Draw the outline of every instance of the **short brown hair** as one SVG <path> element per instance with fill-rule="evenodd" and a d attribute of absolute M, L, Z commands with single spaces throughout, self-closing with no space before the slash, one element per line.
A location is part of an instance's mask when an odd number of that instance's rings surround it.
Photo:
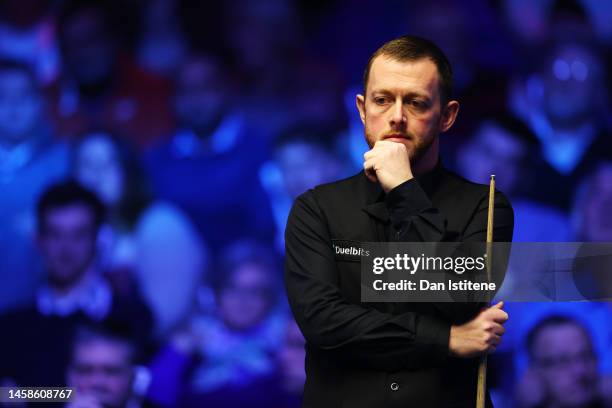
<path fill-rule="evenodd" d="M 426 39 L 417 36 L 405 35 L 385 43 L 376 50 L 369 59 L 364 73 L 363 82 L 363 90 L 365 95 L 367 87 L 371 66 L 374 60 L 379 56 L 383 55 L 395 60 L 402 62 L 407 61 L 415 61 L 428 58 L 436 65 L 440 79 L 440 93 L 442 102 L 448 101 L 451 97 L 453 84 L 452 75 L 452 69 L 449 61 L 441 49 L 432 42 Z"/>

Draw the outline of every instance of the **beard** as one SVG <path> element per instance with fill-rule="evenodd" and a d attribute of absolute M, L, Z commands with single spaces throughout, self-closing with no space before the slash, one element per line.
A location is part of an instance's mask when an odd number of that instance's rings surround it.
<path fill-rule="evenodd" d="M 437 138 L 437 130 L 434 130 L 424 138 L 418 139 L 409 134 L 403 133 L 411 144 L 405 144 L 409 156 L 409 160 L 412 165 L 419 162 L 429 151 Z M 384 135 L 391 133 L 390 131 L 378 136 L 373 135 L 366 126 L 365 131 L 365 135 L 366 141 L 370 149 L 372 149 L 377 141 L 382 140 Z M 394 132 L 392 133 L 400 133 L 398 132 Z"/>

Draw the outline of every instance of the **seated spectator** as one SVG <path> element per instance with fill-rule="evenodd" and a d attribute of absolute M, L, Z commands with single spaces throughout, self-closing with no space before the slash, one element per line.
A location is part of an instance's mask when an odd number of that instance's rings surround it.
<path fill-rule="evenodd" d="M 81 137 L 75 148 L 73 166 L 74 177 L 82 184 L 96 193 L 108 210 L 108 216 L 101 229 L 100 237 L 99 261 L 117 287 L 129 292 L 129 287 L 137 282 L 147 302 L 154 312 L 156 324 L 156 334 L 162 336 L 188 313 L 206 261 L 206 251 L 203 242 L 189 219 L 175 206 L 152 198 L 139 166 L 136 155 L 127 144 L 105 132 L 91 132 Z"/>
<path fill-rule="evenodd" d="M 517 406 L 524 408 L 547 408 L 558 407 L 591 408 L 606 407 L 612 400 L 607 400 L 601 389 L 601 378 L 598 368 L 598 360 L 590 334 L 581 322 L 569 317 L 558 315 L 552 315 L 541 320 L 531 329 L 526 338 L 526 346 L 530 364 L 519 384 L 517 392 Z"/>
<path fill-rule="evenodd" d="M 168 346 L 163 349 L 154 360 L 151 367 L 153 376 L 151 390 L 151 399 L 166 406 L 174 406 L 182 393 L 185 406 L 208 406 L 208 402 L 224 398 L 230 401 L 236 390 L 252 385 L 273 373 L 276 366 L 274 355 L 283 342 L 283 333 L 287 314 L 284 305 L 279 302 L 281 291 L 279 266 L 276 261 L 274 252 L 268 247 L 249 241 L 241 241 L 228 248 L 221 257 L 212 279 L 216 302 L 214 313 L 198 311 L 187 321 L 185 327 L 177 332 Z"/>
<path fill-rule="evenodd" d="M 610 207 L 612 203 L 612 162 L 603 162 L 580 185 L 575 196 L 575 201 L 573 213 L 573 225 L 577 240 L 589 242 L 578 249 L 573 265 L 573 281 L 584 300 L 612 300 L 612 254 L 609 243 L 612 242 L 612 220 L 610 216 Z"/>
<path fill-rule="evenodd" d="M 247 234 L 263 240 L 271 238 L 273 229 L 272 218 L 265 194 L 257 178 L 257 170 L 267 156 L 268 146 L 265 135 L 250 126 L 236 107 L 236 95 L 230 75 L 218 59 L 208 56 L 193 56 L 179 69 L 175 85 L 173 104 L 177 127 L 170 140 L 153 149 L 145 158 L 146 170 L 152 182 L 154 193 L 161 199 L 175 204 L 189 215 L 213 250 L 219 251 L 233 241 L 237 235 Z"/>
<path fill-rule="evenodd" d="M 66 408 L 145 408 L 155 406 L 141 397 L 148 386 L 148 376 L 145 368 L 139 365 L 140 353 L 131 333 L 124 326 L 110 323 L 102 325 L 90 325 L 77 328 L 72 344 L 72 348 L 67 373 L 67 386 L 74 387 L 74 397 L 70 403 L 66 404 Z"/>
<path fill-rule="evenodd" d="M 586 177 L 578 187 L 574 199 L 574 205 L 572 217 L 572 225 L 575 231 L 574 233 L 578 241 L 597 242 L 612 242 L 612 220 L 610 216 L 609 210 L 612 203 L 612 162 L 601 162 L 591 174 Z"/>
<path fill-rule="evenodd" d="M 36 301 L 31 305 L 6 314 L 0 318 L 0 324 L 10 331 L 10 335 L 0 337 L 0 378 L 7 377 L 22 386 L 58 386 L 64 384 L 64 372 L 68 359 L 67 345 L 76 325 L 84 322 L 111 319 L 127 322 L 140 337 L 141 344 L 145 344 L 152 325 L 150 312 L 136 292 L 121 296 L 113 289 L 96 263 L 96 248 L 97 236 L 104 217 L 104 207 L 95 194 L 74 182 L 69 181 L 51 186 L 42 196 L 38 204 L 38 240 L 43 259 L 46 275 L 46 283 L 38 290 Z"/>
<path fill-rule="evenodd" d="M 539 143 L 529 128 L 520 121 L 512 117 L 501 116 L 488 118 L 482 121 L 474 133 L 457 151 L 455 159 L 459 173 L 471 181 L 488 185 L 491 173 L 496 175 L 496 187 L 508 195 L 514 207 L 515 221 L 514 241 L 534 242 L 538 241 L 569 241 L 571 236 L 568 217 L 557 208 L 539 200 L 537 193 L 540 188 L 539 184 L 547 182 L 544 170 L 544 166 L 539 157 Z"/>
<path fill-rule="evenodd" d="M 139 148 L 144 148 L 167 136 L 172 124 L 167 104 L 169 87 L 166 81 L 139 67 L 122 47 L 127 41 L 121 34 L 125 29 L 124 21 L 133 21 L 128 5 L 116 3 L 97 0 L 71 0 L 63 3 L 58 16 L 58 33 L 62 63 L 62 75 L 51 91 L 54 102 L 53 112 L 58 132 L 61 136 L 72 139 L 93 128 L 105 127 L 130 140 Z"/>
<path fill-rule="evenodd" d="M 612 137 L 608 123 L 609 111 L 608 77 L 601 54 L 589 38 L 578 37 L 551 44 L 538 63 L 538 70 L 525 79 L 521 89 L 515 91 L 512 103 L 515 113 L 528 124 L 541 143 L 543 157 L 554 170 L 554 177 L 547 178 L 546 183 L 540 183 L 539 187 L 565 209 L 569 209 L 574 188 L 585 177 L 594 162 L 612 159 Z"/>
<path fill-rule="evenodd" d="M 276 243 L 278 248 L 284 248 L 284 232 L 287 218 L 294 199 L 311 188 L 324 183 L 334 181 L 345 175 L 345 169 L 337 151 L 335 143 L 337 139 L 334 134 L 316 126 L 310 125 L 297 125 L 287 129 L 279 135 L 275 141 L 273 151 L 273 161 L 265 163 L 260 170 L 260 177 L 269 197 L 270 205 L 273 211 L 277 230 Z"/>
<path fill-rule="evenodd" d="M 45 104 L 41 92 L 40 85 L 35 76 L 28 66 L 11 60 L 0 60 L 0 226 L 0 308 L 0 312 L 26 303 L 32 299 L 40 276 L 37 272 L 38 266 L 31 255 L 34 250 L 35 223 L 35 206 L 37 198 L 48 185 L 64 177 L 68 170 L 69 154 L 66 146 L 56 144 L 53 140 L 51 128 L 43 113 Z"/>

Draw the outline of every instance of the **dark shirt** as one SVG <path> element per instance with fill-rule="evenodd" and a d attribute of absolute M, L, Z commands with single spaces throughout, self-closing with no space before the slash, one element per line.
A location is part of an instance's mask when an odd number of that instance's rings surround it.
<path fill-rule="evenodd" d="M 379 185 L 369 181 L 362 172 L 350 178 L 318 187 L 305 193 L 296 199 L 288 221 L 286 233 L 286 285 L 292 311 L 306 339 L 306 381 L 303 406 L 320 408 L 345 406 L 356 407 L 474 407 L 475 401 L 478 359 L 460 359 L 449 356 L 450 325 L 464 323 L 477 315 L 483 304 L 477 303 L 361 303 L 360 263 L 335 254 L 332 247 L 332 241 L 373 242 L 396 241 L 429 242 L 452 241 L 486 241 L 488 187 L 470 182 L 438 166 L 424 176 L 409 180 L 385 194 Z M 495 198 L 495 219 L 494 240 L 499 241 L 512 241 L 513 211 L 507 199 L 497 191 Z"/>
<path fill-rule="evenodd" d="M 0 325 L 2 332 L 0 339 L 0 380 L 7 378 L 19 386 L 44 387 L 66 386 L 66 371 L 70 357 L 72 340 L 76 329 L 80 326 L 97 322 L 80 310 L 66 316 L 60 316 L 56 314 L 42 314 L 35 305 L 11 311 L 0 316 Z M 140 351 L 147 346 L 153 323 L 151 312 L 138 295 L 127 298 L 114 295 L 110 311 L 102 318 L 102 322 L 110 322 L 124 326 L 130 332 Z"/>

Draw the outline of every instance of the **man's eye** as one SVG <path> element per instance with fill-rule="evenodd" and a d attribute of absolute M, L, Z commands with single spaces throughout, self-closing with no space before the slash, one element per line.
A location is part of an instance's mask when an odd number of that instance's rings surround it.
<path fill-rule="evenodd" d="M 383 105 L 387 102 L 387 98 L 383 97 L 375 97 L 374 100 L 375 103 L 379 105 Z"/>
<path fill-rule="evenodd" d="M 419 109 L 421 110 L 426 108 L 426 106 L 427 106 L 425 102 L 417 100 L 413 100 L 409 101 L 410 106 L 415 107 L 413 108 Z"/>

